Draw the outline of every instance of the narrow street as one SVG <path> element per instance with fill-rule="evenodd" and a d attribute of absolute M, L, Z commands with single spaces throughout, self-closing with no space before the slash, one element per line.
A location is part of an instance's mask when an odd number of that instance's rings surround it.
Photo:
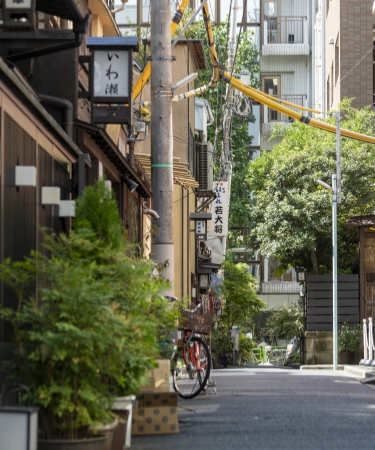
<path fill-rule="evenodd" d="M 264 450 L 281 449 L 296 450 L 373 449 L 375 440 L 375 390 L 369 385 L 362 385 L 358 379 L 342 371 L 335 372 L 328 370 L 298 370 L 278 368 L 265 368 L 256 367 L 215 370 L 213 379 L 217 382 L 217 393 L 201 395 L 192 400 L 179 400 L 179 411 L 180 433 L 175 435 L 132 437 L 132 450 L 194 450 L 251 449 Z"/>

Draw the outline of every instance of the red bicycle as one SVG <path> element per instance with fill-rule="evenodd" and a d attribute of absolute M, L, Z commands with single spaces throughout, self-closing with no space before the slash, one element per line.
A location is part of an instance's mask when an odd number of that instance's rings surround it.
<path fill-rule="evenodd" d="M 198 306 L 193 309 L 184 309 L 181 311 L 184 318 L 182 342 L 178 345 L 175 353 L 172 359 L 172 371 L 174 388 L 180 397 L 187 399 L 193 398 L 206 389 L 211 369 L 211 357 L 209 349 L 204 339 L 196 334 L 204 335 L 210 333 L 212 326 L 214 311 L 206 310 Z"/>

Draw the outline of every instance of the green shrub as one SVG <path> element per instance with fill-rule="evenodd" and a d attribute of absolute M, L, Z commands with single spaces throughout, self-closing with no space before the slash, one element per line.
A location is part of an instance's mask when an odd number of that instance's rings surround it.
<path fill-rule="evenodd" d="M 303 312 L 302 307 L 295 303 L 293 303 L 287 307 L 285 304 L 277 308 L 271 310 L 271 313 L 267 320 L 267 326 L 274 335 L 281 339 L 289 340 L 295 337 L 300 337 L 302 334 L 304 329 Z"/>
<path fill-rule="evenodd" d="M 86 190 L 79 203 L 78 218 L 74 231 L 68 236 L 45 236 L 45 246 L 48 250 L 49 257 L 34 252 L 22 262 L 5 261 L 0 267 L 0 277 L 16 292 L 18 300 L 17 309 L 1 309 L 0 316 L 13 325 L 17 354 L 8 368 L 19 375 L 31 391 L 27 401 L 40 408 L 40 427 L 43 437 L 49 439 L 74 439 L 88 436 L 90 427 L 110 418 L 109 408 L 115 396 L 134 394 L 144 382 L 148 372 L 159 356 L 159 343 L 174 327 L 175 313 L 159 292 L 166 284 L 158 277 L 153 277 L 153 265 L 149 262 L 134 259 L 128 256 L 130 247 L 119 226 L 114 227 L 106 220 L 110 216 L 119 224 L 119 216 L 111 195 L 103 194 L 104 182 Z M 87 194 L 93 208 L 99 208 L 97 221 L 90 219 L 89 209 L 85 203 Z"/>
<path fill-rule="evenodd" d="M 361 328 L 359 324 L 353 325 L 348 325 L 347 320 L 342 326 L 338 334 L 338 350 L 341 352 L 353 352 L 357 351 L 362 338 L 361 333 L 360 335 Z"/>

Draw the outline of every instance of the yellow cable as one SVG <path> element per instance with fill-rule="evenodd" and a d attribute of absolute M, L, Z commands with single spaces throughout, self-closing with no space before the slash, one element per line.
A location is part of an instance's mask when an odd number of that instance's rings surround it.
<path fill-rule="evenodd" d="M 259 94 L 263 96 L 278 102 L 281 104 L 285 104 L 291 107 L 302 110 L 310 112 L 317 114 L 322 114 L 320 111 L 312 109 L 298 105 L 292 103 L 285 100 L 277 99 L 277 97 L 272 96 L 256 89 L 249 86 L 247 86 L 250 90 L 254 91 Z"/>
<path fill-rule="evenodd" d="M 259 94 L 254 90 L 245 85 L 238 80 L 230 76 L 230 74 L 223 72 L 221 76 L 224 81 L 228 83 L 236 89 L 242 92 L 249 97 L 285 115 L 301 122 L 332 133 L 336 133 L 336 127 L 332 125 L 304 116 L 297 112 L 283 106 L 277 102 L 269 99 L 264 96 Z M 340 128 L 340 135 L 368 143 L 375 144 L 375 137 L 373 137 Z"/>
<path fill-rule="evenodd" d="M 151 75 L 151 62 L 149 61 L 138 79 L 134 87 L 133 92 L 133 101 L 137 98 L 144 86 L 149 79 Z M 186 8 L 188 6 L 189 0 L 181 0 L 181 2 L 177 8 L 173 17 L 171 25 L 171 36 L 173 35 L 177 28 L 183 15 Z"/>

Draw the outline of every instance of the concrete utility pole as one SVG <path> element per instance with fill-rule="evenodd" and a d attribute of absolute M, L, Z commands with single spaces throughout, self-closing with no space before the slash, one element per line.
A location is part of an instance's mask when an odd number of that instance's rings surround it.
<path fill-rule="evenodd" d="M 162 274 L 172 283 L 172 290 L 164 293 L 167 295 L 173 295 L 174 270 L 173 207 L 173 146 L 172 123 L 172 87 L 171 64 L 171 37 L 170 28 L 171 13 L 169 0 L 152 0 L 151 5 L 151 54 L 150 58 L 152 62 L 151 83 L 151 115 L 152 119 L 151 136 L 151 167 L 152 189 L 153 196 L 152 201 L 152 207 L 161 217 L 154 222 L 158 228 L 157 235 L 153 237 L 152 250 L 152 258 L 161 263 L 168 261 L 168 266 Z"/>
<path fill-rule="evenodd" d="M 234 104 L 233 96 L 234 94 L 232 86 L 228 84 L 226 90 L 226 103 L 224 111 L 223 126 L 223 144 L 221 157 L 220 174 L 220 181 L 228 181 L 229 201 L 230 203 L 230 196 L 231 180 L 233 160 L 231 150 L 231 129 Z M 228 46 L 228 57 L 226 67 L 228 73 L 232 75 L 234 69 L 236 42 L 237 20 L 238 0 L 233 0 L 232 15 L 230 34 L 230 38 Z M 226 248 L 227 238 L 225 235 L 222 239 L 222 246 L 223 256 L 226 252 Z"/>

